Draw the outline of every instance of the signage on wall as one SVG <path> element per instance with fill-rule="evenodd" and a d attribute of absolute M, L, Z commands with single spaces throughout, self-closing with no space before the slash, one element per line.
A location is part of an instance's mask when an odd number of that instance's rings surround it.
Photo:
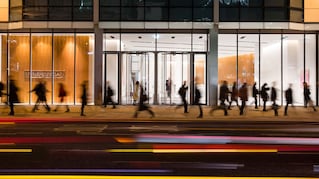
<path fill-rule="evenodd" d="M 228 6 L 238 4 L 238 2 L 239 2 L 241 6 L 249 6 L 249 0 L 219 0 L 220 2 L 220 4 Z"/>
<path fill-rule="evenodd" d="M 64 80 L 65 78 L 65 71 L 60 70 L 60 71 L 58 70 L 56 71 L 32 71 L 31 76 L 32 79 L 41 79 L 52 78 Z M 24 78 L 25 80 L 29 80 L 30 76 L 30 71 L 24 71 Z"/>

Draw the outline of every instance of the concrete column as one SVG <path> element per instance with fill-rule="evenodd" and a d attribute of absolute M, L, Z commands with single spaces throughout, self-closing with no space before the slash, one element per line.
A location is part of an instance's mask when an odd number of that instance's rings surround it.
<path fill-rule="evenodd" d="M 102 75 L 103 67 L 103 62 L 102 64 L 103 56 L 103 30 L 101 29 L 99 29 L 98 25 L 95 25 L 94 31 L 95 35 L 95 39 L 94 58 L 94 101 L 95 105 L 101 105 L 102 103 L 102 96 L 103 84 L 102 79 L 103 73 Z"/>
<path fill-rule="evenodd" d="M 212 29 L 210 29 L 209 33 L 209 37 L 208 39 L 210 43 L 209 44 L 209 49 L 207 61 L 207 81 L 208 101 L 208 105 L 217 105 L 218 103 L 218 34 L 219 14 L 219 0 L 214 0 L 214 25 Z"/>
<path fill-rule="evenodd" d="M 94 59 L 94 101 L 95 105 L 101 105 L 102 103 L 102 92 L 103 88 L 102 75 L 103 67 L 102 63 L 103 57 L 103 30 L 99 28 L 99 0 L 94 0 L 93 3 L 94 10 L 93 12 L 94 32 L 95 36 Z"/>
<path fill-rule="evenodd" d="M 209 39 L 210 43 L 207 61 L 207 78 L 208 84 L 207 82 L 208 98 L 208 105 L 217 105 L 218 99 L 218 27 L 216 26 L 217 27 L 213 26 L 215 27 L 209 31 Z"/>

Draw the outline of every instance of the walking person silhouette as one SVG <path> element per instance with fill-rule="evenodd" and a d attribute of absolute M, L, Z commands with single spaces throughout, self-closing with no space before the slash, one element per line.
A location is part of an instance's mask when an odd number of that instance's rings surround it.
<path fill-rule="evenodd" d="M 81 85 L 82 90 L 81 99 L 81 110 L 80 114 L 81 116 L 85 116 L 84 111 L 84 109 L 87 104 L 87 100 L 88 96 L 87 91 L 87 87 L 88 81 L 83 81 L 83 83 Z"/>
<path fill-rule="evenodd" d="M 255 109 L 258 109 L 258 105 L 257 102 L 258 104 L 257 96 L 259 93 L 259 89 L 258 91 L 257 86 L 256 82 L 255 82 L 252 88 L 252 95 L 254 99 Z"/>
<path fill-rule="evenodd" d="M 143 88 L 143 86 L 144 85 L 140 84 L 140 88 L 139 103 L 136 111 L 135 112 L 133 117 L 136 118 L 138 117 L 138 113 L 141 111 L 146 111 L 144 110 L 148 111 L 151 115 L 151 117 L 154 117 L 155 115 L 153 111 L 151 110 L 149 105 L 145 104 L 145 101 L 149 100 L 148 99 L 148 97 L 145 92 Z"/>
<path fill-rule="evenodd" d="M 114 94 L 114 92 L 110 85 L 109 81 L 107 81 L 106 84 L 107 87 L 105 92 L 104 93 L 105 97 L 104 95 L 104 106 L 106 109 L 107 105 L 107 104 L 111 103 L 113 105 L 113 109 L 115 109 L 116 108 L 115 103 L 112 98 Z"/>
<path fill-rule="evenodd" d="M 225 101 L 228 99 L 228 95 L 230 92 L 228 88 L 228 84 L 227 81 L 223 81 L 223 82 L 219 89 L 219 95 L 220 105 L 215 108 L 213 108 L 210 110 L 210 114 L 211 114 L 216 110 L 223 110 L 224 112 L 224 116 L 227 116 L 228 115 L 227 108 Z"/>
<path fill-rule="evenodd" d="M 177 106 L 176 109 L 177 109 L 183 106 L 184 108 L 184 113 L 188 113 L 188 104 L 186 98 L 187 91 L 188 89 L 188 85 L 187 87 L 186 82 L 185 80 L 180 88 L 179 87 L 178 93 L 180 96 L 183 103 Z"/>
<path fill-rule="evenodd" d="M 19 100 L 17 92 L 19 91 L 19 89 L 16 85 L 15 80 L 10 79 L 9 84 L 9 92 L 8 97 L 9 97 L 8 101 L 9 101 L 10 110 L 9 115 L 13 115 L 12 116 L 15 114 L 14 109 L 14 103 L 19 103 Z"/>
<path fill-rule="evenodd" d="M 292 83 L 291 85 L 290 83 L 288 88 L 285 92 L 286 104 L 284 112 L 284 115 L 287 116 L 288 114 L 288 108 L 289 104 L 293 105 L 293 98 Z"/>
<path fill-rule="evenodd" d="M 200 102 L 201 94 L 200 90 L 198 88 L 196 84 L 195 86 L 195 95 L 194 104 L 197 105 L 198 105 L 199 109 L 199 114 L 197 118 L 203 118 L 203 112 L 202 107 Z"/>
<path fill-rule="evenodd" d="M 238 83 L 234 82 L 232 87 L 232 91 L 229 93 L 231 93 L 231 97 L 230 102 L 228 108 L 230 111 L 231 109 L 232 100 L 233 101 L 235 101 L 236 105 L 239 106 L 238 101 L 238 91 L 237 84 Z"/>
<path fill-rule="evenodd" d="M 243 115 L 244 114 L 244 110 L 246 106 L 246 101 L 248 101 L 248 94 L 247 83 L 244 83 L 239 90 L 239 95 L 241 99 L 242 105 L 241 103 L 240 110 L 240 115 Z"/>
<path fill-rule="evenodd" d="M 262 85 L 261 92 L 261 97 L 263 100 L 263 111 L 267 111 L 266 108 L 266 104 L 269 98 L 268 92 L 267 92 L 269 89 L 270 88 L 266 86 L 269 84 L 265 83 Z"/>
<path fill-rule="evenodd" d="M 46 87 L 46 82 L 41 80 L 31 91 L 31 92 L 35 92 L 36 96 L 37 94 L 37 99 L 33 109 L 32 108 L 32 112 L 36 112 L 34 111 L 38 110 L 38 104 L 39 106 L 42 102 L 44 106 L 48 113 L 49 111 L 50 113 L 50 108 L 48 104 L 47 103 L 46 93 L 48 92 L 47 88 Z"/>
<path fill-rule="evenodd" d="M 310 96 L 311 94 L 309 84 L 308 86 L 307 82 L 304 82 L 304 97 L 305 103 L 305 107 L 306 109 L 309 103 L 309 106 L 313 108 L 314 111 L 317 111 L 314 105 L 313 101 Z"/>
<path fill-rule="evenodd" d="M 58 96 L 60 100 L 60 102 L 59 100 L 60 104 L 63 104 L 64 100 L 67 95 L 67 93 L 64 87 L 64 84 L 62 83 L 57 84 L 59 85 Z M 69 112 L 70 110 L 68 105 L 66 103 L 65 108 L 66 106 L 66 111 L 64 112 Z M 56 112 L 58 110 L 59 106 L 60 105 L 57 105 L 55 110 L 54 111 Z"/>
<path fill-rule="evenodd" d="M 279 106 L 276 104 L 277 96 L 277 89 L 275 88 L 276 84 L 277 83 L 273 82 L 273 86 L 271 88 L 271 94 L 272 108 L 274 111 L 275 116 L 278 116 L 278 110 Z"/>

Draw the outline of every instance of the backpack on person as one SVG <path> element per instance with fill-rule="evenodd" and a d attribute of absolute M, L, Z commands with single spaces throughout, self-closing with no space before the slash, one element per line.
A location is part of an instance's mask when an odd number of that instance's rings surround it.
<path fill-rule="evenodd" d="M 180 87 L 178 91 L 178 93 L 181 97 L 182 96 L 184 95 L 184 91 L 183 87 Z"/>

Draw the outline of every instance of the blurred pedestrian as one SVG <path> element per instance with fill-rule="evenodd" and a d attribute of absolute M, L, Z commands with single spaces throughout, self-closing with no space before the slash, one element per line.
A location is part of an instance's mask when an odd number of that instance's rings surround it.
<path fill-rule="evenodd" d="M 140 91 L 139 98 L 140 96 L 139 103 L 138 107 L 134 114 L 134 118 L 137 118 L 138 117 L 138 113 L 141 111 L 145 111 L 145 110 L 149 112 L 151 115 L 151 117 L 154 117 L 155 115 L 153 111 L 151 110 L 149 105 L 145 104 L 145 101 L 149 100 L 148 99 L 148 97 L 145 92 L 143 88 L 143 87 L 142 83 L 140 86 L 140 90 L 138 91 Z"/>
<path fill-rule="evenodd" d="M 134 86 L 133 89 L 133 96 L 132 94 L 133 100 L 133 104 L 134 106 L 137 102 L 139 98 L 139 93 L 140 85 L 139 81 L 136 81 Z"/>
<path fill-rule="evenodd" d="M 314 111 L 317 111 L 314 105 L 313 99 L 312 101 L 310 94 L 311 96 L 310 88 L 308 84 L 306 83 L 308 82 L 304 82 L 304 95 L 305 105 L 306 109 L 309 103 L 309 107 L 312 107 Z"/>
<path fill-rule="evenodd" d="M 167 96 L 170 100 L 170 104 L 171 102 L 171 79 L 167 79 L 169 80 L 166 80 L 165 86 L 167 94 Z"/>
<path fill-rule="evenodd" d="M 252 95 L 254 99 L 255 107 L 255 109 L 258 109 L 258 105 L 257 104 L 258 100 L 257 99 L 257 95 L 259 94 L 259 90 L 257 89 L 256 82 L 255 82 L 252 88 Z"/>
<path fill-rule="evenodd" d="M 47 103 L 46 93 L 49 92 L 46 87 L 46 81 L 41 81 L 43 80 L 39 81 L 39 83 L 35 85 L 35 86 L 31 91 L 31 92 L 35 92 L 35 93 L 37 97 L 37 99 L 33 109 L 32 108 L 32 112 L 36 112 L 34 111 L 38 110 L 38 106 L 42 103 L 47 111 L 48 112 L 50 112 L 50 108 L 48 104 Z"/>
<path fill-rule="evenodd" d="M 200 101 L 201 95 L 201 93 L 196 84 L 195 87 L 195 97 L 194 104 L 197 105 L 198 105 L 199 109 L 199 114 L 197 118 L 203 118 L 203 113 Z"/>
<path fill-rule="evenodd" d="M 229 93 L 231 93 L 231 97 L 230 102 L 228 108 L 230 110 L 231 110 L 231 106 L 233 100 L 234 102 L 235 100 L 236 106 L 239 106 L 238 101 L 238 90 L 237 83 L 235 82 L 233 82 L 232 91 Z"/>
<path fill-rule="evenodd" d="M 64 100 L 67 95 L 67 93 L 64 87 L 64 84 L 62 83 L 57 84 L 59 85 L 58 96 L 60 100 L 61 101 L 59 101 L 61 105 L 63 104 Z M 69 112 L 70 110 L 68 105 L 67 104 L 65 105 L 66 111 L 64 112 Z M 60 105 L 57 105 L 55 110 L 54 111 L 56 112 L 58 110 L 59 106 Z"/>
<path fill-rule="evenodd" d="M 292 83 L 291 85 L 290 83 L 288 88 L 285 92 L 286 104 L 284 112 L 284 115 L 287 116 L 288 114 L 288 108 L 289 104 L 293 105 L 293 98 Z"/>
<path fill-rule="evenodd" d="M 219 89 L 219 95 L 220 105 L 215 108 L 213 108 L 210 110 L 210 114 L 211 114 L 216 110 L 223 110 L 224 112 L 224 116 L 227 116 L 228 115 L 227 108 L 225 101 L 228 99 L 228 95 L 230 92 L 228 88 L 228 84 L 227 81 L 223 81 L 223 82 Z"/>
<path fill-rule="evenodd" d="M 177 109 L 183 106 L 184 108 L 184 113 L 188 113 L 188 103 L 186 99 L 186 95 L 187 93 L 188 87 L 186 83 L 186 82 L 185 80 L 180 88 L 179 87 L 178 94 L 180 95 L 182 102 L 182 104 L 178 105 L 177 105 L 176 109 Z"/>
<path fill-rule="evenodd" d="M 81 116 L 85 116 L 84 111 L 84 109 L 87 104 L 87 97 L 88 99 L 87 89 L 88 81 L 83 81 L 83 83 L 81 85 L 82 90 L 81 99 L 81 110 L 80 114 Z"/>
<path fill-rule="evenodd" d="M 109 103 L 113 105 L 113 109 L 115 109 L 116 108 L 115 103 L 112 98 L 114 96 L 114 92 L 110 85 L 109 81 L 107 81 L 106 84 L 107 87 L 105 92 L 104 93 L 105 97 L 104 98 L 104 107 L 106 108 Z"/>
<path fill-rule="evenodd" d="M 244 110 L 246 106 L 246 101 L 248 101 L 248 94 L 247 83 L 244 83 L 239 90 L 239 95 L 241 99 L 242 105 L 241 103 L 240 110 L 240 115 L 243 115 L 244 114 Z"/>
<path fill-rule="evenodd" d="M 8 101 L 9 101 L 10 110 L 9 115 L 13 115 L 12 116 L 15 114 L 14 109 L 14 103 L 19 103 L 19 100 L 17 92 L 19 91 L 19 89 L 16 85 L 15 80 L 10 79 L 9 84 L 9 92 L 8 97 L 9 97 Z"/>
<path fill-rule="evenodd" d="M 271 94 L 272 108 L 274 111 L 274 115 L 277 116 L 278 116 L 278 110 L 279 106 L 276 104 L 277 96 L 276 82 L 273 82 L 273 84 L 271 88 Z"/>
<path fill-rule="evenodd" d="M 261 97 L 263 101 L 263 111 L 267 111 L 266 108 L 266 104 L 269 98 L 268 91 L 269 91 L 269 87 L 266 86 L 269 84 L 265 83 L 262 85 L 261 92 Z"/>

